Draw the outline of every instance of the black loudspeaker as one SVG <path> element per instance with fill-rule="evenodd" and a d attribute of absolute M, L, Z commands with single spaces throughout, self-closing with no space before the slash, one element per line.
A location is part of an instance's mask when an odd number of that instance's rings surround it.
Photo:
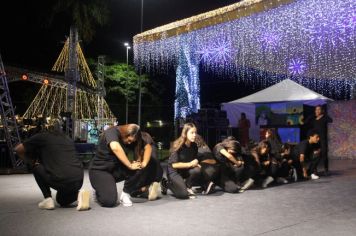
<path fill-rule="evenodd" d="M 225 110 L 218 110 L 217 113 L 217 117 L 219 118 L 223 118 L 227 119 L 227 114 Z"/>

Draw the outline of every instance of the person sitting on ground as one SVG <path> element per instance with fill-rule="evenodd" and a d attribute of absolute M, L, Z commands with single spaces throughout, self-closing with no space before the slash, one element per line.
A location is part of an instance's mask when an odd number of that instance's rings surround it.
<path fill-rule="evenodd" d="M 170 156 L 168 162 L 167 172 L 168 180 L 168 187 L 173 193 L 176 198 L 181 199 L 190 199 L 196 198 L 196 194 L 192 189 L 194 183 L 201 183 L 202 179 L 202 174 L 198 159 L 198 148 L 195 142 L 197 133 L 197 127 L 192 123 L 186 123 L 183 127 L 180 137 L 174 141 L 171 147 L 170 152 Z"/>
<path fill-rule="evenodd" d="M 241 181 L 244 168 L 244 161 L 241 155 L 241 146 L 239 142 L 233 137 L 229 137 L 225 139 L 220 143 L 216 144 L 213 151 L 215 157 L 218 161 L 220 166 L 220 177 L 219 184 L 223 191 L 231 193 L 236 193 L 239 191 L 239 187 L 238 183 Z"/>
<path fill-rule="evenodd" d="M 271 151 L 270 151 L 272 155 L 276 157 L 278 155 L 279 155 L 282 144 L 278 136 L 278 134 L 274 134 L 276 133 L 271 129 L 267 129 L 265 135 L 265 139 L 270 143 Z"/>
<path fill-rule="evenodd" d="M 268 141 L 264 140 L 258 144 L 258 146 L 251 151 L 251 154 L 254 158 L 258 165 L 258 178 L 262 178 L 263 179 L 262 184 L 262 188 L 267 188 L 269 184 L 271 184 L 274 180 L 275 179 L 278 168 L 278 164 L 276 160 L 271 153 L 271 149 L 270 144 Z"/>
<path fill-rule="evenodd" d="M 319 162 L 320 158 L 320 149 L 318 145 L 319 141 L 319 133 L 315 130 L 310 130 L 307 135 L 307 139 L 302 141 L 294 148 L 293 155 L 295 161 L 295 165 L 297 169 L 298 179 L 310 179 L 315 180 L 320 178 L 316 173 L 316 168 Z"/>
<path fill-rule="evenodd" d="M 126 124 L 128 125 L 113 126 L 104 131 L 100 138 L 95 157 L 93 159 L 89 169 L 89 179 L 95 191 L 96 198 L 99 204 L 104 207 L 113 207 L 117 205 L 118 196 L 116 183 L 125 180 L 123 190 L 120 197 L 120 203 L 126 207 L 132 206 L 131 195 L 136 192 L 147 186 L 151 186 L 149 194 L 152 198 L 148 200 L 154 200 L 158 198 L 160 193 L 159 188 L 159 183 L 155 182 L 157 173 L 157 164 L 155 159 L 151 158 L 152 148 L 150 144 L 145 142 L 142 138 L 140 127 L 135 124 Z M 133 155 L 129 160 L 129 154 Z"/>
<path fill-rule="evenodd" d="M 155 161 L 156 165 L 156 169 L 154 183 L 149 186 L 144 187 L 137 192 L 136 193 L 132 193 L 131 196 L 135 195 L 138 196 L 147 196 L 148 200 L 153 200 L 157 198 L 158 197 L 162 197 L 160 195 L 160 191 L 165 194 L 167 190 L 158 190 L 161 186 L 165 188 L 167 187 L 162 185 L 164 184 L 160 184 L 162 180 L 162 182 L 166 182 L 168 180 L 164 179 L 163 181 L 163 170 L 161 166 L 160 161 L 158 158 L 157 149 L 157 147 L 153 139 L 149 133 L 145 132 L 141 132 L 142 138 L 143 139 L 145 143 L 150 144 L 152 148 L 151 155 L 151 159 L 152 157 Z M 158 193 L 159 195 L 156 197 L 151 194 L 155 194 Z M 151 188 L 158 188 L 157 190 L 149 189 Z"/>
<path fill-rule="evenodd" d="M 291 147 L 288 143 L 284 143 L 281 147 L 280 151 L 276 157 L 278 163 L 277 178 L 277 183 L 281 183 L 284 184 L 288 183 L 287 177 L 288 178 L 292 179 L 295 183 L 297 180 L 297 175 L 296 170 L 293 165 L 294 163 L 291 153 Z"/>
<path fill-rule="evenodd" d="M 56 199 L 57 203 L 62 207 L 66 207 L 78 200 L 77 210 L 89 210 L 89 200 L 90 196 L 89 191 L 84 190 L 80 190 L 82 186 L 84 173 L 82 164 L 76 156 L 74 141 L 64 134 L 61 128 L 62 126 L 59 120 L 54 119 L 46 131 L 36 134 L 15 147 L 15 151 L 19 157 L 23 159 L 31 165 L 32 171 L 36 181 L 45 199 L 38 204 L 38 208 L 50 210 L 55 209 L 55 203 L 52 197 L 51 188 L 57 190 Z"/>
<path fill-rule="evenodd" d="M 204 185 L 203 188 L 204 189 L 203 194 L 209 194 L 215 191 L 215 184 L 217 180 L 219 173 L 220 168 L 216 160 L 215 159 L 213 154 L 211 150 L 204 140 L 200 135 L 196 135 L 196 138 L 195 143 L 197 144 L 198 148 L 198 160 L 201 167 Z"/>

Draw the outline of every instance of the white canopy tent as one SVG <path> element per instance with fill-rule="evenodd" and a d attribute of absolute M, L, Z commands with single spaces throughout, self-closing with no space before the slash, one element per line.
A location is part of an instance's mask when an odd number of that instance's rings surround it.
<path fill-rule="evenodd" d="M 262 103 L 292 102 L 297 102 L 299 101 L 306 105 L 315 106 L 320 104 L 324 104 L 328 101 L 332 101 L 332 100 L 309 89 L 304 87 L 293 81 L 289 79 L 286 79 L 276 84 L 258 92 L 240 99 L 225 103 L 222 103 L 222 110 L 225 110 L 227 112 L 227 116 L 232 127 L 236 127 L 243 111 L 249 120 L 251 124 L 250 131 L 250 138 L 259 141 L 259 127 L 255 123 L 255 104 Z"/>

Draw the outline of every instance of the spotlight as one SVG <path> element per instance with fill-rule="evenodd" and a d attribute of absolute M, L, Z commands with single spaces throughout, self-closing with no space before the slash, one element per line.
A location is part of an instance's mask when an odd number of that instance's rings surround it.
<path fill-rule="evenodd" d="M 49 84 L 49 80 L 48 79 L 44 79 L 43 82 L 46 86 L 47 85 Z"/>
<path fill-rule="evenodd" d="M 28 80 L 28 75 L 27 74 L 23 74 L 21 77 L 21 80 L 25 80 L 24 81 Z"/>

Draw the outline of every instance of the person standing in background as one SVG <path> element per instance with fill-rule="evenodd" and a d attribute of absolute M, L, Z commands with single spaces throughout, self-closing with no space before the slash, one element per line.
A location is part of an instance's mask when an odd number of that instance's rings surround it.
<path fill-rule="evenodd" d="M 245 113 L 241 113 L 241 117 L 238 122 L 239 134 L 240 143 L 243 147 L 247 147 L 249 140 L 249 135 L 250 121 L 246 118 L 246 114 Z"/>

